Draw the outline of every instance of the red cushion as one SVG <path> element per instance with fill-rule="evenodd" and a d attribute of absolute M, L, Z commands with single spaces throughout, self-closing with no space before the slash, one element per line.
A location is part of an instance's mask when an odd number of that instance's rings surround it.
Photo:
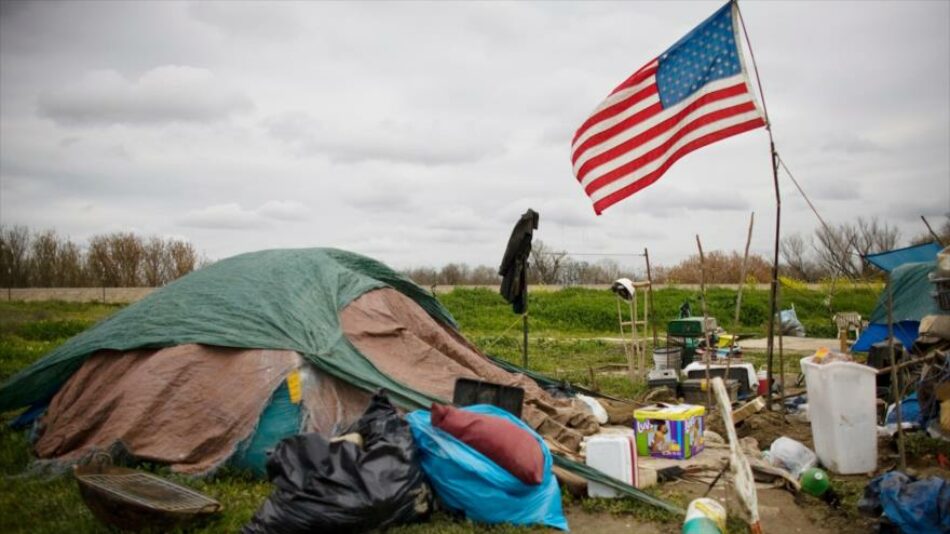
<path fill-rule="evenodd" d="M 433 404 L 431 408 L 431 422 L 434 427 L 441 429 L 483 454 L 526 484 L 537 485 L 542 482 L 544 474 L 544 456 L 540 445 L 534 436 L 522 428 L 500 417 L 475 413 L 445 405 Z"/>

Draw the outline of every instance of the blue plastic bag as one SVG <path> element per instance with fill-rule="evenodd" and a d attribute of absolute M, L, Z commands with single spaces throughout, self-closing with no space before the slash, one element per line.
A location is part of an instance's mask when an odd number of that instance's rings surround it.
<path fill-rule="evenodd" d="M 437 495 L 449 509 L 462 512 L 473 521 L 493 524 L 508 523 L 519 525 L 541 524 L 567 531 L 567 522 L 562 510 L 560 490 L 552 471 L 552 456 L 542 438 L 522 421 L 504 410 L 490 405 L 476 405 L 463 408 L 474 413 L 501 417 L 528 431 L 540 444 L 544 457 L 544 477 L 540 485 L 527 485 L 485 456 L 447 433 L 431 425 L 430 411 L 417 410 L 407 416 L 415 442 L 420 451 L 422 467 Z"/>
<path fill-rule="evenodd" d="M 931 477 L 919 480 L 897 471 L 891 471 L 874 479 L 868 484 L 863 498 L 857 505 L 862 512 L 871 515 L 883 513 L 891 521 L 897 525 L 905 534 L 925 534 L 941 532 L 950 532 L 950 482 L 936 477 Z"/>

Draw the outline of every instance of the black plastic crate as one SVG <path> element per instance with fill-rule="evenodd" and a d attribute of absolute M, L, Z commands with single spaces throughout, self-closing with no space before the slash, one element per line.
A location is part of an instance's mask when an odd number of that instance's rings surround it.
<path fill-rule="evenodd" d="M 456 380 L 453 395 L 453 403 L 460 406 L 468 406 L 478 404 L 490 404 L 506 410 L 520 419 L 522 411 L 524 392 L 523 388 L 500 385 L 489 382 L 460 378 Z"/>

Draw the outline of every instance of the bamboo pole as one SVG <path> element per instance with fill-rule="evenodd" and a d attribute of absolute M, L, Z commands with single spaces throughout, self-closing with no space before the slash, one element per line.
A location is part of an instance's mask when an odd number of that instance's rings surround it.
<path fill-rule="evenodd" d="M 738 19 L 740 23 L 752 63 L 760 98 L 761 98 L 766 127 L 770 142 L 770 153 L 772 164 L 773 183 L 776 202 L 776 218 L 774 248 L 770 295 L 770 313 L 768 323 L 767 363 L 767 379 L 771 385 L 773 374 L 773 366 L 776 305 L 778 278 L 781 212 L 781 197 L 778 179 L 778 170 L 779 160 L 775 144 L 763 89 L 754 54 L 745 24 L 737 2 L 733 1 Z M 767 396 L 767 409 L 771 410 L 772 393 L 770 387 Z"/>
<path fill-rule="evenodd" d="M 740 315 L 743 289 L 747 272 L 747 265 L 753 229 L 755 211 L 750 214 L 750 219 L 747 237 L 741 269 L 735 310 L 733 326 L 733 337 L 730 349 L 730 353 L 727 359 L 726 370 L 726 379 L 729 380 L 732 357 L 732 353 L 737 347 L 737 335 L 739 327 Z"/>
<path fill-rule="evenodd" d="M 928 231 L 934 239 L 938 244 L 939 246 L 944 247 L 945 245 L 938 235 L 934 231 L 929 223 L 923 215 L 921 215 L 921 218 Z"/>
<path fill-rule="evenodd" d="M 655 317 L 655 308 L 653 298 L 653 282 L 649 257 L 648 249 L 644 248 L 644 255 L 646 263 L 647 280 L 650 284 L 648 288 L 649 312 L 645 318 L 645 319 L 649 321 L 652 328 L 653 348 L 656 349 L 658 345 L 657 327 Z"/>
<path fill-rule="evenodd" d="M 899 457 L 901 471 L 906 471 L 906 457 L 904 439 L 902 414 L 901 393 L 898 384 L 898 377 L 896 361 L 894 350 L 893 323 L 893 287 L 891 283 L 887 284 L 887 302 L 888 344 L 891 367 L 891 388 L 895 401 Z"/>
<path fill-rule="evenodd" d="M 706 358 L 705 373 L 705 380 L 707 396 L 707 400 L 706 404 L 708 410 L 712 408 L 712 395 L 710 371 L 710 364 L 712 355 L 709 351 L 713 350 L 707 327 L 707 310 L 705 286 L 705 274 L 704 255 L 699 235 L 697 233 L 696 240 L 700 259 L 701 281 L 701 297 L 703 317 L 702 328 L 706 343 L 706 347 L 705 354 Z"/>

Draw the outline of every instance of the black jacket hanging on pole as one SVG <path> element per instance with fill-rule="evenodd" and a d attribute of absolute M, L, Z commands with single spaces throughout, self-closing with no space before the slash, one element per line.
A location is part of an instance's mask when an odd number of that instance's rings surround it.
<path fill-rule="evenodd" d="M 514 313 L 525 313 L 527 301 L 527 274 L 528 260 L 531 250 L 531 243 L 534 230 L 538 228 L 539 214 L 529 208 L 520 218 L 512 232 L 498 274 L 503 277 L 499 293 L 512 305 Z"/>

